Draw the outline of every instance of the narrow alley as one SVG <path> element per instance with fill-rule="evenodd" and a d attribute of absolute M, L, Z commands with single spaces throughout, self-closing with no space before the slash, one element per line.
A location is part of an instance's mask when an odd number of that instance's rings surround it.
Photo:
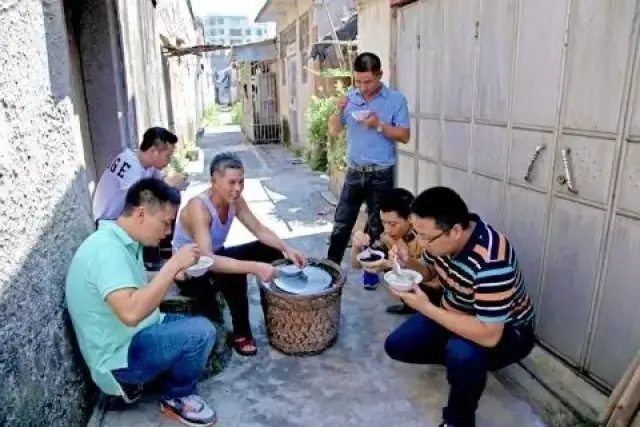
<path fill-rule="evenodd" d="M 321 355 L 304 357 L 287 357 L 268 347 L 257 285 L 251 284 L 252 321 L 259 348 L 257 357 L 247 358 L 234 355 L 231 363 L 222 374 L 200 383 L 199 389 L 204 398 L 213 403 L 219 414 L 221 427 L 331 427 L 336 426 L 353 427 L 372 426 L 436 427 L 440 421 L 440 410 L 445 401 L 448 386 L 443 368 L 402 365 L 391 361 L 384 352 L 383 343 L 388 333 L 404 319 L 384 313 L 384 307 L 393 300 L 383 285 L 375 292 L 365 291 L 360 284 L 361 272 L 350 272 L 342 302 L 341 325 L 337 344 Z M 236 152 L 246 166 L 246 185 L 244 195 L 257 216 L 281 236 L 311 256 L 322 258 L 326 251 L 326 238 L 331 229 L 332 207 L 320 194 L 327 189 L 327 178 L 298 162 L 283 145 L 256 146 L 246 143 L 236 127 L 223 127 L 216 133 L 205 134 L 200 143 L 204 156 L 204 168 L 215 154 L 222 151 Z M 545 425 L 526 402 L 517 397 L 492 376 L 479 410 L 479 427 L 541 427 Z M 160 416 L 156 396 L 150 395 L 125 411 L 106 411 L 102 422 L 90 427 L 169 427 L 175 424 Z M 251 238 L 242 225 L 235 222 L 228 240 L 230 245 L 242 243 Z M 186 193 L 186 199 L 206 188 L 207 170 L 193 176 L 193 184 Z"/>
<path fill-rule="evenodd" d="M 640 427 L 640 291 L 636 258 L 640 243 L 640 0 L 0 0 L 0 393 L 0 427 L 163 427 L 216 424 L 216 410 L 222 427 L 460 427 L 498 427 Z M 292 347 L 320 347 L 333 342 L 338 328 L 336 343 L 313 357 L 287 356 L 268 341 L 279 334 Z M 192 210 L 176 210 L 209 188 L 213 189 Z M 152 388 L 169 373 L 167 394 L 159 397 Z M 174 321 L 171 332 L 157 338 L 155 328 Z M 386 338 L 408 317 L 411 321 L 387 342 Z M 238 195 L 243 170 L 245 179 L 243 194 L 252 212 Z M 253 337 L 247 317 L 247 276 Z M 323 278 L 309 286 L 307 270 Z M 270 312 L 268 299 L 286 301 Z M 357 248 L 342 258 L 350 238 Z M 279 286 L 293 277 L 300 286 Z M 448 367 L 409 364 L 418 360 Z M 297 265 L 282 267 L 283 256 Z"/>

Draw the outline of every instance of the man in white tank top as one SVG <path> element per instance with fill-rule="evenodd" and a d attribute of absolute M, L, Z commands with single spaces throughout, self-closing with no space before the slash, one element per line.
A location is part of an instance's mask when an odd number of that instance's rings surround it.
<path fill-rule="evenodd" d="M 177 136 L 166 129 L 159 127 L 152 127 L 145 132 L 139 151 L 135 153 L 132 149 L 127 149 L 117 155 L 110 165 L 103 173 L 96 188 L 93 203 L 94 220 L 115 220 L 123 211 L 126 193 L 131 186 L 143 178 L 156 178 L 163 179 L 169 184 L 179 189 L 183 189 L 186 180 L 182 176 L 167 178 L 162 171 L 169 163 L 178 140 Z"/>
<path fill-rule="evenodd" d="M 204 253 L 213 254 L 214 262 L 209 273 L 203 276 L 190 279 L 184 282 L 176 282 L 183 295 L 195 298 L 205 310 L 215 310 L 215 296 L 218 290 L 223 294 L 229 308 L 233 323 L 235 351 L 242 355 L 256 355 L 256 345 L 252 335 L 249 319 L 249 305 L 247 291 L 247 274 L 254 274 L 265 282 L 272 281 L 277 269 L 270 263 L 279 259 L 287 258 L 302 268 L 306 263 L 306 257 L 300 252 L 288 245 L 255 217 L 241 194 L 244 188 L 244 170 L 242 162 L 232 153 L 220 153 L 213 159 L 210 166 L 211 188 L 202 196 L 192 198 L 182 210 L 176 222 L 172 249 L 176 251 L 189 244 L 196 243 Z M 234 247 L 225 246 L 224 242 L 234 217 L 238 219 L 258 240 Z M 216 313 L 212 311 L 205 314 L 215 321 Z"/>

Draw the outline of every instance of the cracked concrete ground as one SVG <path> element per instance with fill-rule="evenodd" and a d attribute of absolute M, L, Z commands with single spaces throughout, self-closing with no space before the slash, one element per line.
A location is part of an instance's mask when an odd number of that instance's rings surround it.
<path fill-rule="evenodd" d="M 404 319 L 385 314 L 384 308 L 393 301 L 383 286 L 374 292 L 365 291 L 359 284 L 359 272 L 350 271 L 342 302 L 342 321 L 338 342 L 323 354 L 302 358 L 285 356 L 270 348 L 266 339 L 257 286 L 251 285 L 252 323 L 259 347 L 257 357 L 246 358 L 235 355 L 226 370 L 221 375 L 199 383 L 199 390 L 205 399 L 212 402 L 219 414 L 221 427 L 322 427 L 326 426 L 381 427 L 436 427 L 440 420 L 441 409 L 446 399 L 448 386 L 442 367 L 404 365 L 390 360 L 383 351 L 383 342 L 389 332 Z M 326 238 L 331 229 L 333 209 L 319 194 L 328 188 L 328 178 L 296 163 L 291 153 L 280 145 L 254 146 L 245 143 L 235 127 L 226 127 L 213 134 L 208 134 L 199 142 L 204 154 L 204 170 L 215 153 L 226 150 L 236 152 L 245 163 L 247 171 L 245 196 L 258 217 L 281 236 L 311 256 L 325 257 Z M 478 413 L 478 427 L 529 427 L 546 425 L 527 402 L 522 400 L 491 376 Z M 101 424 L 105 427 L 169 427 L 177 424 L 160 416 L 155 396 L 145 396 L 140 402 L 124 411 L 108 411 Z M 237 244 L 253 239 L 240 224 L 234 224 L 228 244 Z M 206 189 L 207 172 L 194 176 L 186 197 Z"/>

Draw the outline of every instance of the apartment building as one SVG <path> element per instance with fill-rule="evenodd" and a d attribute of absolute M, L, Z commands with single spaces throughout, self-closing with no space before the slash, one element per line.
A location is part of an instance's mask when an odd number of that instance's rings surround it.
<path fill-rule="evenodd" d="M 203 22 L 205 34 L 205 39 L 208 44 L 233 45 L 252 43 L 275 37 L 275 25 L 271 23 L 255 23 L 246 16 L 240 15 L 230 15 L 214 14 L 203 17 Z M 227 51 L 215 51 L 211 57 L 211 64 L 213 69 L 219 70 L 228 67 L 227 55 Z"/>

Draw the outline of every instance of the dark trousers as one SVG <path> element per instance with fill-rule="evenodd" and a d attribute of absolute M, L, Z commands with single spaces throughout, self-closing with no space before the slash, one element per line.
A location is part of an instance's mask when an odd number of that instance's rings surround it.
<path fill-rule="evenodd" d="M 211 272 L 199 277 L 191 278 L 185 281 L 176 281 L 182 295 L 196 299 L 196 311 L 213 321 L 217 321 L 220 314 L 216 302 L 216 293 L 221 292 L 228 306 L 232 320 L 234 335 L 241 337 L 252 337 L 249 316 L 249 304 L 247 288 L 247 274 L 228 274 Z M 243 261 L 253 261 L 270 263 L 284 258 L 281 252 L 258 241 L 232 247 L 226 247 L 216 251 L 216 255 L 223 256 Z"/>
<path fill-rule="evenodd" d="M 501 369 L 526 357 L 532 350 L 534 343 L 534 335 L 532 326 L 520 326 L 515 328 L 506 324 L 501 340 L 495 348 L 486 348 L 454 334 L 427 317 L 419 313 L 412 316 L 395 330 L 385 341 L 385 351 L 392 359 L 407 363 L 424 364 L 437 364 L 446 366 L 447 376 L 450 388 L 447 406 L 443 410 L 443 421 L 455 427 L 475 427 L 475 414 L 480 399 L 486 385 L 488 371 Z"/>
<path fill-rule="evenodd" d="M 330 243 L 327 258 L 339 265 L 344 257 L 344 253 L 360 210 L 362 203 L 366 203 L 368 215 L 367 229 L 373 243 L 379 238 L 383 230 L 379 212 L 379 203 L 388 191 L 392 190 L 394 186 L 394 167 L 384 169 L 365 171 L 348 169 L 335 213 L 333 230 L 330 239 Z"/>

